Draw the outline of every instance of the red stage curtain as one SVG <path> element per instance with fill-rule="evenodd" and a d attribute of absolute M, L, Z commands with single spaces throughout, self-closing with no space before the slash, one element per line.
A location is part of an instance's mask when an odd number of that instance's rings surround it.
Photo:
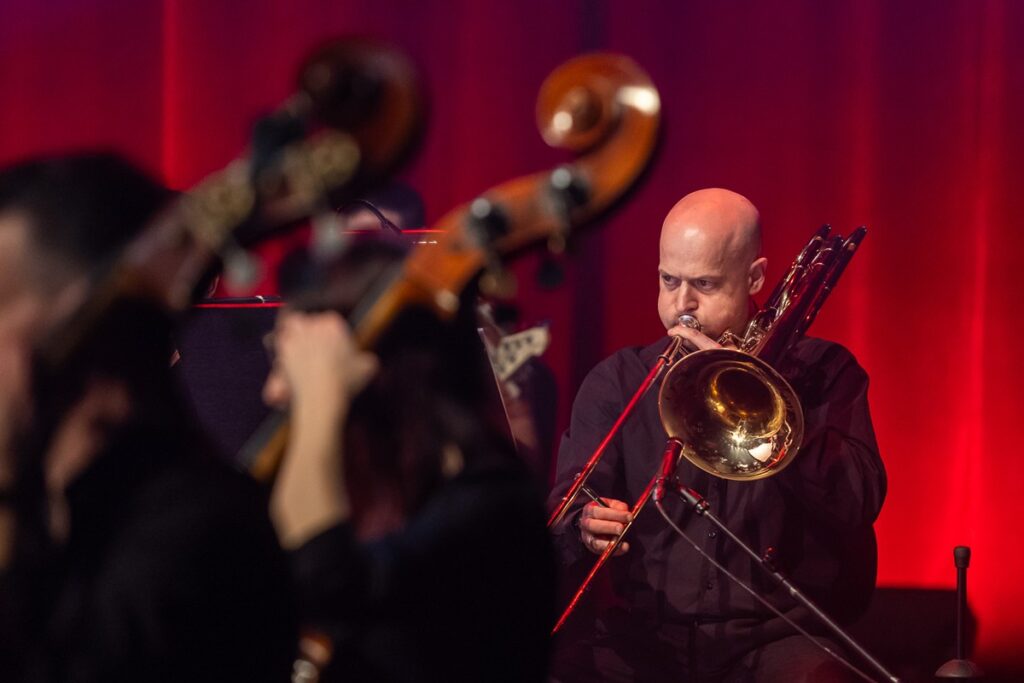
<path fill-rule="evenodd" d="M 563 288 L 549 295 L 533 284 L 534 257 L 517 266 L 525 319 L 551 319 L 555 341 L 549 355 L 562 388 L 561 427 L 578 383 L 593 363 L 622 345 L 648 343 L 661 333 L 655 310 L 656 243 L 661 218 L 677 197 L 700 186 L 726 186 L 747 195 L 761 208 L 772 275 L 777 276 L 816 226 L 827 221 L 843 232 L 866 223 L 872 232 L 812 332 L 848 344 L 871 374 L 874 419 L 890 477 L 890 493 L 880 520 L 880 583 L 888 585 L 951 586 L 953 544 L 970 544 L 974 550 L 971 602 L 980 619 L 980 660 L 994 667 L 1009 663 L 1024 635 L 1024 584 L 1018 580 L 1024 556 L 1013 529 L 1024 513 L 1015 438 L 1024 370 L 1016 353 L 1024 319 L 1019 270 L 1024 192 L 1024 4 L 1009 0 L 677 3 L 642 0 L 389 2 L 362 0 L 251 0 L 228 3 L 193 0 L 3 0 L 0 7 L 0 160 L 71 147 L 106 145 L 126 152 L 181 188 L 224 164 L 244 145 L 248 124 L 289 92 L 294 66 L 310 45 L 341 32 L 382 36 L 404 48 L 420 66 L 432 107 L 425 143 L 404 176 L 424 193 L 431 219 L 502 180 L 551 165 L 563 157 L 542 145 L 532 123 L 535 91 L 550 68 L 581 51 L 600 48 L 626 52 L 648 69 L 661 90 L 665 107 L 664 146 L 646 182 L 621 212 L 580 240 Z"/>

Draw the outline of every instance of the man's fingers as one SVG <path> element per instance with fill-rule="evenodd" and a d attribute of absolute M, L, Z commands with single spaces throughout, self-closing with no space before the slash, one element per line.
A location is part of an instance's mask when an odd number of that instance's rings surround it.
<path fill-rule="evenodd" d="M 593 553 L 600 554 L 621 534 L 626 524 L 631 521 L 630 508 L 625 502 L 613 499 L 601 498 L 607 507 L 592 502 L 584 506 L 580 519 L 581 538 L 585 546 Z M 628 551 L 629 543 L 624 542 L 615 550 L 615 555 L 621 555 Z"/>
<path fill-rule="evenodd" d="M 625 510 L 618 510 L 596 506 L 586 511 L 582 516 L 582 520 L 591 519 L 596 519 L 624 523 L 630 522 L 630 513 Z"/>
<path fill-rule="evenodd" d="M 615 540 L 613 539 L 606 539 L 595 537 L 591 537 L 591 539 L 587 546 L 591 551 L 597 554 L 603 553 L 608 546 Z M 613 554 L 617 556 L 628 552 L 629 548 L 628 542 L 622 542 Z"/>
<path fill-rule="evenodd" d="M 608 499 L 604 499 L 610 507 L 604 507 L 592 502 L 587 504 L 582 511 L 582 519 L 594 518 L 624 523 L 629 522 L 631 518 L 628 507 L 624 502 Z"/>
<path fill-rule="evenodd" d="M 718 343 L 697 330 L 679 325 L 675 325 L 667 331 L 669 335 L 682 337 L 688 345 L 699 350 L 715 348 L 721 348 Z"/>
<path fill-rule="evenodd" d="M 590 518 L 581 521 L 581 528 L 592 535 L 599 536 L 603 535 L 614 536 L 621 534 L 624 528 L 624 524 L 617 522 Z"/>

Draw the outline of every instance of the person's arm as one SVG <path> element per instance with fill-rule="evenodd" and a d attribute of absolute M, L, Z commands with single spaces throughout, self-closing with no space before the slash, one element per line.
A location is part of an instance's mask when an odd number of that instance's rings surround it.
<path fill-rule="evenodd" d="M 575 518 L 581 544 L 594 554 L 601 554 L 622 534 L 625 527 L 631 520 L 630 505 L 623 501 L 594 494 L 597 500 L 585 501 Z M 608 386 L 588 389 L 588 395 L 602 397 L 614 410 L 610 412 L 606 409 L 599 410 L 597 419 L 591 421 L 591 427 L 596 427 L 601 436 L 581 462 L 585 463 L 600 441 L 619 417 L 627 401 L 639 388 L 640 382 L 634 387 L 625 388 L 620 381 Z M 720 344 L 695 329 L 679 324 L 668 330 L 668 335 L 680 337 L 686 350 L 699 350 L 721 348 Z M 624 541 L 618 547 L 615 554 L 620 555 L 629 551 L 629 543 Z M 617 442 L 614 446 L 610 444 L 605 457 L 610 455 L 613 447 L 617 449 L 616 453 L 621 453 L 622 447 Z M 606 376 L 607 368 L 599 368 L 594 381 Z M 586 421 L 588 408 L 584 406 L 579 415 Z M 656 393 L 660 384 L 652 385 L 650 391 Z M 585 427 L 582 431 L 592 433 L 591 429 Z"/>
<path fill-rule="evenodd" d="M 581 470 L 608 432 L 621 412 L 627 398 L 617 376 L 615 359 L 608 359 L 588 374 L 580 388 L 573 406 L 570 428 L 563 435 L 557 457 L 555 482 L 548 499 L 548 511 L 554 510 Z M 587 551 L 600 552 L 628 519 L 628 504 L 612 497 L 622 484 L 621 462 L 622 446 L 620 433 L 608 446 L 587 484 L 609 507 L 599 506 L 581 492 L 560 524 L 551 530 L 557 550 L 564 563 L 571 564 L 587 556 Z M 628 551 L 628 544 L 624 544 L 620 552 Z"/>
<path fill-rule="evenodd" d="M 344 488 L 340 458 L 343 411 L 325 406 L 311 406 L 310 409 L 293 409 L 287 451 L 271 500 L 271 513 L 282 544 L 286 548 L 296 548 L 318 533 L 348 519 L 349 513 L 348 497 Z"/>
<path fill-rule="evenodd" d="M 815 400 L 804 405 L 806 429 L 804 442 L 792 465 L 777 476 L 778 483 L 812 513 L 838 529 L 871 526 L 880 511 L 886 490 L 886 476 L 873 429 L 868 403 L 868 376 L 849 352 L 837 345 L 831 348 L 819 362 L 835 366 L 835 371 L 828 374 L 826 382 L 814 392 Z"/>
<path fill-rule="evenodd" d="M 296 548 L 317 534 L 348 519 L 349 503 L 343 480 L 342 453 L 342 435 L 351 400 L 370 380 L 377 368 L 376 356 L 358 349 L 345 321 L 336 313 L 304 314 L 290 312 L 282 314 L 275 337 L 277 357 L 292 396 L 289 407 L 291 424 L 288 447 L 271 501 L 272 517 L 282 543 L 287 548 Z"/>

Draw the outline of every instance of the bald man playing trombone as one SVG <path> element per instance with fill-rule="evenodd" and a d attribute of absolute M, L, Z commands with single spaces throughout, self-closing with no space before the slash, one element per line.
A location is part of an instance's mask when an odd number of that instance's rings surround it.
<path fill-rule="evenodd" d="M 679 537 L 649 505 L 639 512 L 626 538 L 603 571 L 605 586 L 588 592 L 559 635 L 554 673 L 556 681 L 738 681 L 781 682 L 854 680 L 847 669 L 729 579 L 703 555 L 708 555 L 833 650 L 843 650 L 822 637 L 823 629 L 715 527 L 677 500 L 666 499 L 665 508 L 703 553 Z M 867 400 L 868 377 L 849 351 L 834 342 L 806 337 L 795 344 L 777 368 L 796 391 L 804 412 L 804 438 L 794 463 L 773 477 L 746 482 L 716 478 L 683 459 L 676 472 L 680 483 L 699 492 L 730 529 L 757 550 L 770 551 L 778 568 L 839 622 L 848 622 L 864 611 L 874 586 L 876 558 L 873 524 L 884 500 L 886 481 L 871 422 Z M 685 196 L 668 212 L 660 238 L 658 313 L 668 335 L 680 336 L 687 351 L 717 348 L 725 333 L 743 336 L 766 278 L 767 261 L 761 254 L 759 214 L 753 204 L 739 194 L 723 189 L 703 189 Z M 608 448 L 587 483 L 600 501 L 577 502 L 553 531 L 568 578 L 565 586 L 570 595 L 601 553 L 630 520 L 629 510 L 659 469 L 668 436 L 659 418 L 657 386 L 645 395 Z M 667 337 L 645 346 L 622 349 L 595 367 L 583 382 L 573 407 L 572 421 L 561 443 L 550 507 L 556 506 L 667 345 Z M 679 324 L 683 315 L 697 319 L 700 329 Z"/>

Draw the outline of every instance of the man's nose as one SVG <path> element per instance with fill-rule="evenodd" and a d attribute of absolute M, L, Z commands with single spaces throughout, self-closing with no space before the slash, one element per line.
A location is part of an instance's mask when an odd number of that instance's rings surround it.
<path fill-rule="evenodd" d="M 676 304 L 677 314 L 692 313 L 696 311 L 698 307 L 698 301 L 695 295 L 695 291 L 688 284 L 684 283 L 678 287 L 677 291 Z"/>

